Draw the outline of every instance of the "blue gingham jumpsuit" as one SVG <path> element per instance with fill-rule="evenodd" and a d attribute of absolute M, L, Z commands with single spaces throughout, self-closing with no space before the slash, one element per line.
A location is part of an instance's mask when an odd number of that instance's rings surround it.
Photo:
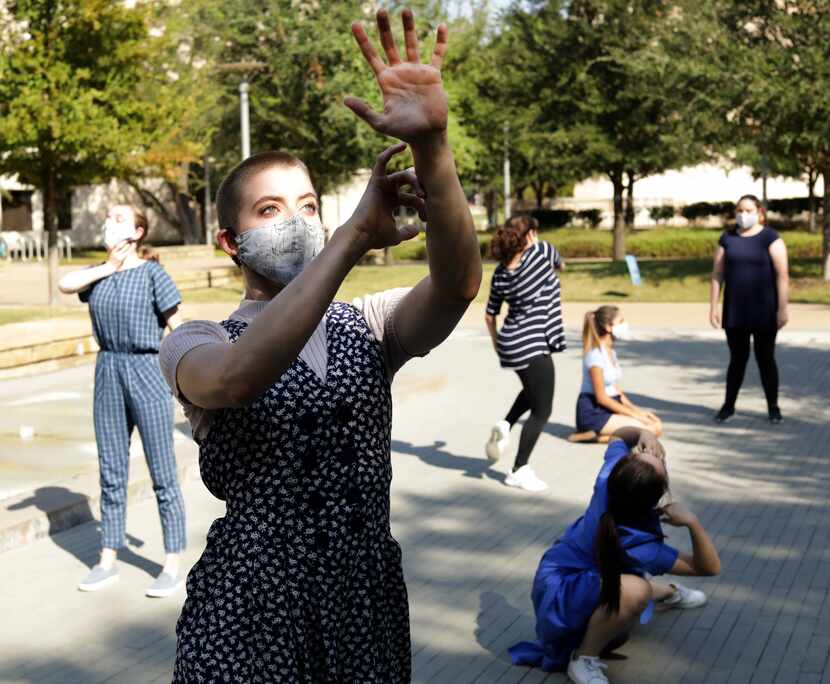
<path fill-rule="evenodd" d="M 157 500 L 162 526 L 165 551 L 173 554 L 184 549 L 186 541 L 184 503 L 177 479 L 173 437 L 174 408 L 172 395 L 162 376 L 158 359 L 159 346 L 165 325 L 163 314 L 178 305 L 181 300 L 178 290 L 169 276 L 156 261 L 148 261 L 140 266 L 115 273 L 95 283 L 79 295 L 81 300 L 88 303 L 94 334 L 100 347 L 96 362 L 94 393 L 94 422 L 100 467 L 102 544 L 106 548 L 118 549 L 124 545 L 125 531 L 130 438 L 134 427 L 138 428 Z"/>

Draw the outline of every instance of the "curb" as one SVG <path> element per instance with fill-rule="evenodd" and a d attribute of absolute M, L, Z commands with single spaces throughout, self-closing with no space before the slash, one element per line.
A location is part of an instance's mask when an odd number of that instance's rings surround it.
<path fill-rule="evenodd" d="M 34 491 L 3 500 L 0 510 L 0 555 L 8 551 L 26 546 L 37 540 L 50 536 L 96 519 L 95 511 L 99 510 L 100 500 L 99 474 L 95 471 L 77 475 L 70 479 L 43 486 Z M 127 506 L 154 496 L 153 485 L 143 455 L 130 459 L 131 471 L 138 477 L 132 477 L 128 486 Z M 198 458 L 195 453 L 177 454 L 177 476 L 180 484 L 199 477 Z"/>

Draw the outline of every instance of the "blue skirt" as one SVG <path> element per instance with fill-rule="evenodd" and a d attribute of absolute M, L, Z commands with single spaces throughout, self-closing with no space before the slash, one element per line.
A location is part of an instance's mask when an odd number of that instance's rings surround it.
<path fill-rule="evenodd" d="M 595 394 L 589 393 L 581 393 L 578 398 L 576 408 L 576 428 L 578 432 L 594 431 L 598 436 L 610 418 L 614 414 L 607 409 L 598 404 Z"/>

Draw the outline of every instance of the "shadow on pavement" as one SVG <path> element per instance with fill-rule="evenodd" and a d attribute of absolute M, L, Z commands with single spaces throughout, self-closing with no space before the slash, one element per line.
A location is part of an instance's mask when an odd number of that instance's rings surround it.
<path fill-rule="evenodd" d="M 62 486 L 47 486 L 36 489 L 32 496 L 9 506 L 7 510 L 14 511 L 32 507 L 45 513 L 49 522 L 49 538 L 60 548 L 90 568 L 97 562 L 100 552 L 100 533 L 90 506 L 87 497 Z M 132 565 L 155 577 L 161 572 L 162 566 L 137 554 L 126 545 L 117 552 L 119 561 Z M 144 541 L 128 533 L 126 537 L 127 544 L 139 548 L 144 545 Z"/>
<path fill-rule="evenodd" d="M 462 471 L 465 476 L 479 479 L 488 478 L 502 482 L 506 479 L 504 474 L 491 469 L 491 465 L 484 456 L 477 457 L 457 455 L 444 449 L 446 442 L 442 440 L 436 440 L 430 445 L 416 446 L 411 443 L 393 439 L 391 443 L 391 450 L 396 453 L 418 457 L 425 464 L 444 469 Z"/>

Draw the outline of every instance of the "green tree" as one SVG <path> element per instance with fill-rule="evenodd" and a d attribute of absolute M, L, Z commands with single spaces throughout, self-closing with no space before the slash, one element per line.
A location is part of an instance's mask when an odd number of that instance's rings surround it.
<path fill-rule="evenodd" d="M 103 180 L 119 174 L 135 146 L 134 124 L 141 116 L 133 92 L 151 46 L 147 40 L 146 9 L 140 6 L 131 9 L 105 0 L 19 0 L 6 6 L 11 20 L 0 38 L 0 169 L 42 190 L 44 227 L 48 231 L 50 304 L 57 299 L 57 198 L 66 195 L 73 186 Z"/>
<path fill-rule="evenodd" d="M 584 129 L 585 141 L 584 155 L 590 168 L 609 177 L 613 187 L 614 227 L 613 258 L 622 259 L 625 254 L 625 225 L 624 192 L 632 202 L 635 182 L 644 177 L 695 162 L 705 155 L 704 147 L 693 134 L 692 119 L 687 116 L 692 98 L 689 91 L 691 82 L 675 55 L 679 45 L 671 38 L 684 17 L 677 13 L 678 3 L 671 0 L 573 0 L 567 7 L 568 31 L 558 48 L 567 58 L 562 68 L 567 70 L 573 101 L 565 116 Z"/>
<path fill-rule="evenodd" d="M 187 164 L 201 155 L 199 110 L 209 103 L 199 70 L 188 69 L 175 19 L 172 2 L 142 2 L 130 7 L 124 3 L 105 0 L 22 0 L 4 5 L 9 17 L 0 36 L 0 170 L 42 190 L 44 227 L 49 239 L 49 302 L 57 301 L 57 202 L 75 186 L 106 181 L 114 177 L 129 179 L 141 189 L 145 202 L 165 212 L 137 179 L 147 176 L 161 177 L 169 185 Z"/>
<path fill-rule="evenodd" d="M 192 0 L 184 5 L 167 0 L 150 5 L 154 48 L 133 94 L 143 113 L 140 121 L 142 146 L 131 159 L 125 177 L 147 206 L 151 207 L 178 231 L 186 245 L 203 241 L 203 233 L 196 206 L 204 199 L 204 156 L 217 130 L 221 116 L 219 107 L 223 93 L 216 83 L 214 70 L 216 51 L 212 44 L 205 41 L 202 11 L 211 0 Z"/>

